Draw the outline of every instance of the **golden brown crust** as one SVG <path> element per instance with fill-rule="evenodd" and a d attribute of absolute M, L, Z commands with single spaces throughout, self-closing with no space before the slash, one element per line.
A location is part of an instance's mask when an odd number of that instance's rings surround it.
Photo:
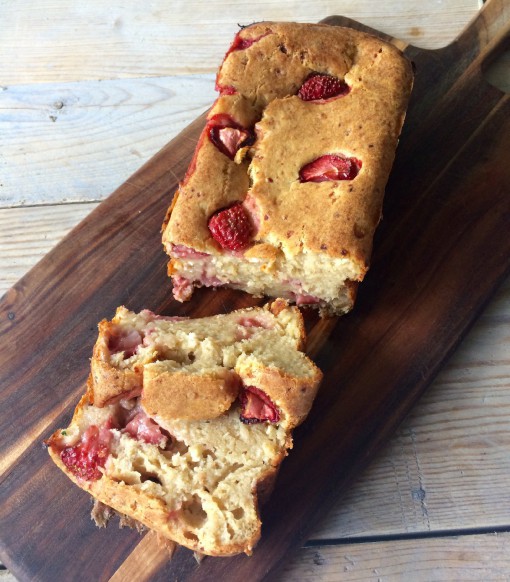
<path fill-rule="evenodd" d="M 163 420 L 183 419 L 188 420 L 211 419 L 220 415 L 229 409 L 238 395 L 240 383 L 239 378 L 236 374 L 223 368 L 211 373 L 192 374 L 158 369 L 156 365 L 145 367 L 144 376 L 144 385 L 141 401 L 143 407 L 149 416 L 157 416 Z"/>
<path fill-rule="evenodd" d="M 362 281 L 369 267 L 374 232 L 380 220 L 385 185 L 391 168 L 411 89 L 413 76 L 411 64 L 396 47 L 380 39 L 352 29 L 323 25 L 264 22 L 247 27 L 240 32 L 236 41 L 246 43 L 242 49 L 228 51 L 217 77 L 218 88 L 237 93 L 221 96 L 215 106 L 227 112 L 234 102 L 249 103 L 254 116 L 261 115 L 256 125 L 257 140 L 251 151 L 253 158 L 249 166 L 251 182 L 249 190 L 242 176 L 248 167 L 246 160 L 239 164 L 222 155 L 208 139 L 202 139 L 196 155 L 196 166 L 179 190 L 179 195 L 163 237 L 167 252 L 171 252 L 171 244 L 179 244 L 214 255 L 223 254 L 207 229 L 208 220 L 217 211 L 248 196 L 257 229 L 253 245 L 244 252 L 245 259 L 265 259 L 264 271 L 271 273 L 276 258 L 284 251 L 287 258 L 306 253 L 337 260 L 350 259 L 353 273 L 347 279 Z M 301 183 L 298 173 L 303 166 L 328 154 L 349 156 L 362 162 L 359 174 L 352 180 Z M 303 101 L 296 94 L 310 73 L 331 74 L 345 81 L 351 89 L 348 94 L 324 103 Z M 183 265 L 175 262 L 171 274 L 179 275 Z M 224 180 L 234 172 L 237 179 L 231 183 Z M 281 279 L 282 273 L 274 274 Z"/>
<path fill-rule="evenodd" d="M 219 246 L 211 237 L 207 224 L 208 220 L 215 211 L 229 206 L 236 202 L 244 200 L 249 188 L 248 161 L 235 162 L 219 151 L 208 137 L 207 125 L 199 139 L 192 167 L 175 196 L 169 211 L 170 220 L 163 234 L 163 242 L 192 247 L 202 252 L 219 252 Z M 234 121 L 246 128 L 252 127 L 260 115 L 257 109 L 252 107 L 246 99 L 239 95 L 227 95 L 218 98 L 208 115 L 208 120 L 227 111 Z"/>
<path fill-rule="evenodd" d="M 275 487 L 280 468 L 280 464 L 272 470 L 267 472 L 264 478 L 259 480 L 256 484 L 255 489 L 256 499 L 258 500 L 258 504 L 259 508 L 264 506 L 269 500 Z"/>
<path fill-rule="evenodd" d="M 130 394 L 135 395 L 140 393 L 142 386 L 142 367 L 137 367 L 130 369 L 120 369 L 110 364 L 110 351 L 108 345 L 110 338 L 114 333 L 116 318 L 111 321 L 103 320 L 98 324 L 98 337 L 93 349 L 93 356 L 91 360 L 91 372 L 87 384 L 90 401 L 96 406 L 101 407 L 114 402 L 119 398 L 123 398 Z"/>
<path fill-rule="evenodd" d="M 249 26 L 238 33 L 241 39 L 260 39 L 244 50 L 234 50 L 227 55 L 218 75 L 218 85 L 236 88 L 239 94 L 220 97 L 213 111 L 238 110 L 232 103 L 246 98 L 255 105 L 253 114 L 265 107 L 262 119 L 257 125 L 258 138 L 251 170 L 254 184 L 249 193 L 258 206 L 261 226 L 256 238 L 263 242 L 278 240 L 293 255 L 303 249 L 340 258 L 348 256 L 359 264 L 360 281 L 368 268 L 373 234 L 380 219 L 384 188 L 392 163 L 412 83 L 412 66 L 396 47 L 375 37 L 350 29 L 321 25 L 267 22 Z M 196 169 L 181 192 L 164 240 L 214 253 L 215 244 L 207 228 L 207 220 L 217 210 L 245 197 L 248 188 L 240 176 L 247 168 L 225 158 L 208 140 L 204 140 Z M 299 183 L 296 172 L 304 165 L 323 155 L 339 151 L 362 160 L 362 170 L 354 181 Z M 323 105 L 303 101 L 295 94 L 309 73 L 318 71 L 345 79 L 351 88 L 350 94 Z M 224 173 L 235 172 L 237 186 L 223 184 Z M 258 251 L 250 249 L 247 256 Z M 197 204 L 197 189 L 201 191 Z M 203 199 L 205 186 L 207 199 Z"/>
<path fill-rule="evenodd" d="M 111 404 L 120 398 L 125 398 L 129 395 L 133 396 L 139 394 L 142 389 L 143 379 L 143 370 L 138 368 L 133 370 L 129 369 L 119 369 L 106 362 L 99 360 L 94 357 L 91 361 L 91 371 L 90 392 L 93 404 L 100 407 Z"/>
<path fill-rule="evenodd" d="M 235 50 L 228 53 L 218 73 L 217 83 L 220 87 L 231 86 L 252 101 L 263 106 L 275 99 L 280 99 L 296 93 L 309 73 L 314 71 L 327 72 L 343 78 L 352 66 L 356 51 L 356 45 L 371 37 L 353 30 L 325 25 L 269 22 L 262 22 L 244 28 L 239 34 L 239 39 L 256 41 L 245 50 Z"/>
<path fill-rule="evenodd" d="M 298 377 L 287 374 L 274 367 L 266 367 L 257 362 L 250 360 L 241 363 L 236 370 L 242 378 L 244 385 L 256 387 L 266 393 L 282 414 L 282 421 L 290 431 L 303 422 L 310 410 L 322 379 L 322 372 L 314 365 L 314 375 L 307 377 Z"/>
<path fill-rule="evenodd" d="M 62 445 L 63 440 L 62 429 L 57 429 L 49 438 L 44 441 L 44 444 L 49 447 L 50 454 L 55 461 L 54 455 L 58 455 L 58 465 L 63 471 L 67 473 L 67 469 L 60 459 L 57 449 Z M 84 395 L 82 395 L 75 409 L 69 427 L 77 425 L 83 413 L 83 409 L 91 403 L 88 390 Z"/>

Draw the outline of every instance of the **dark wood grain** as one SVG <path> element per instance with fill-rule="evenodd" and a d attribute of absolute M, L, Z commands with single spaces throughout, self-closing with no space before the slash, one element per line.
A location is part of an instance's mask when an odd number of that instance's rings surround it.
<path fill-rule="evenodd" d="M 372 269 L 361 287 L 355 312 L 335 322 L 319 323 L 313 313 L 305 314 L 316 360 L 326 377 L 308 421 L 296 431 L 295 448 L 284 464 L 272 499 L 263 511 L 264 535 L 252 558 L 208 559 L 198 568 L 189 551 L 179 550 L 172 561 L 162 563 L 152 580 L 256 580 L 274 576 L 286 553 L 302 544 L 315 520 L 388 438 L 452 352 L 510 268 L 510 163 L 510 99 L 482 79 L 482 67 L 502 49 L 509 33 L 504 0 L 491 0 L 473 23 L 452 45 L 434 52 L 409 46 L 405 52 L 416 64 L 415 89 L 386 196 L 384 220 L 377 233 Z M 121 304 L 135 310 L 145 307 L 168 314 L 203 316 L 261 302 L 239 292 L 201 290 L 188 305 L 172 302 L 158 230 L 178 180 L 183 176 L 204 120 L 199 118 L 99 206 L 1 300 L 1 343 L 0 360 L 2 477 L 0 499 L 1 559 L 21 580 L 107 580 L 128 557 L 140 539 L 134 531 L 97 530 L 88 518 L 89 499 L 54 468 L 40 442 L 55 429 L 66 424 L 85 381 L 97 323 Z M 333 16 L 327 22 L 365 29 L 356 22 Z"/>

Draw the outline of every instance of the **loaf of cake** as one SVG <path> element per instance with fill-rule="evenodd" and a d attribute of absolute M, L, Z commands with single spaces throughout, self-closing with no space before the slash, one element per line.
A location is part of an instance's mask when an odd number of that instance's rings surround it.
<path fill-rule="evenodd" d="M 190 166 L 173 199 L 163 226 L 163 244 L 170 258 L 169 268 L 176 300 L 188 300 L 197 286 L 227 286 L 259 296 L 283 297 L 300 305 L 315 305 L 323 312 L 342 314 L 352 309 L 358 285 L 369 267 L 374 232 L 381 217 L 384 189 L 391 169 L 411 89 L 413 76 L 411 64 L 396 47 L 375 37 L 350 29 L 324 25 L 264 22 L 243 28 L 236 36 L 217 75 L 218 98 L 210 112 Z"/>
<path fill-rule="evenodd" d="M 69 426 L 54 433 L 46 442 L 52 459 L 69 478 L 100 502 L 156 531 L 166 539 L 205 555 L 224 556 L 243 552 L 250 554 L 260 536 L 259 498 L 270 489 L 280 464 L 292 445 L 292 429 L 304 420 L 311 406 L 321 379 L 321 373 L 303 352 L 305 336 L 302 317 L 298 309 L 279 299 L 263 308 L 244 309 L 227 314 L 197 319 L 165 318 L 146 310 L 136 314 L 120 307 L 112 321 L 101 321 L 86 393 L 80 401 Z"/>

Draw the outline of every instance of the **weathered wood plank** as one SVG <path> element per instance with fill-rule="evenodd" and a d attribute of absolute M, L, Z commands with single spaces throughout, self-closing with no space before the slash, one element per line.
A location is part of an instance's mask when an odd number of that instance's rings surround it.
<path fill-rule="evenodd" d="M 284 568 L 279 580 L 283 582 L 299 581 L 304 582 L 352 582 L 356 581 L 369 582 L 383 582 L 400 580 L 418 582 L 449 582 L 453 580 L 473 581 L 507 581 L 510 570 L 510 533 L 470 535 L 413 540 L 392 541 L 306 548 L 297 553 Z"/>
<path fill-rule="evenodd" d="M 73 83 L 58 85 L 36 85 L 10 87 L 0 92 L 0 134 L 2 138 L 0 154 L 0 206 L 27 204 L 41 204 L 65 201 L 82 201 L 101 200 L 108 195 L 195 118 L 208 108 L 215 98 L 213 75 L 204 76 Z"/>
<path fill-rule="evenodd" d="M 79 222 L 91 211 L 96 207 L 97 203 L 67 204 L 19 208 L 0 209 L 0 297 L 12 286 L 49 251 Z"/>
<path fill-rule="evenodd" d="M 287 20 L 315 22 L 329 15 L 340 13 L 401 39 L 427 48 L 445 45 L 463 29 L 479 8 L 479 0 L 452 0 L 436 3 L 433 11 L 417 3 L 410 3 L 405 0 L 389 0 L 379 8 L 370 0 L 339 3 L 334 0 L 321 0 L 307 3 L 295 1 L 233 2 L 229 0 L 217 0 L 212 3 L 174 1 L 171 6 L 162 0 L 146 3 L 118 0 L 103 4 L 97 2 L 75 3 L 57 3 L 52 0 L 43 0 L 35 4 L 27 0 L 4 3 L 0 25 L 0 86 L 32 82 L 57 82 L 90 79 L 102 79 L 214 72 L 224 54 L 239 23 L 244 24 L 262 20 Z"/>

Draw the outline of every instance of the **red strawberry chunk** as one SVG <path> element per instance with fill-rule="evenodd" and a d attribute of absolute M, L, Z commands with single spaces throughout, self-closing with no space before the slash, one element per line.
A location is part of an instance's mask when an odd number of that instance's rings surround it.
<path fill-rule="evenodd" d="M 237 91 L 234 86 L 226 85 L 222 85 L 217 82 L 216 81 L 215 90 L 217 91 L 222 95 L 233 95 L 237 93 Z"/>
<path fill-rule="evenodd" d="M 178 301 L 182 302 L 187 301 L 191 298 L 194 290 L 193 283 L 189 279 L 177 275 L 173 275 L 172 278 L 173 290 L 172 290 L 174 298 Z"/>
<path fill-rule="evenodd" d="M 210 119 L 208 123 L 209 131 L 209 137 L 212 143 L 225 155 L 233 160 L 238 150 L 245 145 L 251 145 L 254 140 L 254 133 L 248 129 L 244 128 L 234 121 L 229 115 L 223 114 L 217 114 Z"/>
<path fill-rule="evenodd" d="M 258 423 L 267 421 L 275 423 L 280 420 L 280 413 L 269 397 L 261 390 L 253 386 L 245 386 L 240 395 L 240 401 L 242 409 L 240 419 L 243 423 L 248 424 Z"/>
<path fill-rule="evenodd" d="M 320 303 L 321 300 L 318 297 L 306 294 L 296 294 L 296 305 L 311 305 Z"/>
<path fill-rule="evenodd" d="M 240 36 L 240 32 L 236 35 L 232 44 L 225 55 L 224 60 L 234 51 L 245 50 L 266 36 L 272 33 L 269 29 L 268 31 L 258 37 L 252 38 L 243 38 Z M 221 95 L 232 95 L 237 93 L 236 87 L 229 85 L 222 85 L 219 81 L 220 72 L 217 73 L 215 89 L 220 92 Z"/>
<path fill-rule="evenodd" d="M 325 101 L 334 98 L 346 95 L 350 89 L 348 85 L 342 80 L 327 74 L 313 73 L 306 78 L 297 95 L 304 101 Z"/>
<path fill-rule="evenodd" d="M 245 327 L 255 327 L 267 329 L 272 329 L 272 323 L 265 321 L 259 317 L 252 317 L 244 316 L 239 319 L 238 324 Z"/>
<path fill-rule="evenodd" d="M 196 251 L 196 250 L 191 248 L 184 245 L 178 245 L 172 244 L 170 250 L 171 256 L 184 259 L 200 259 L 208 256 L 208 254 L 203 252 Z"/>
<path fill-rule="evenodd" d="M 242 130 L 231 127 L 212 127 L 210 130 L 210 139 L 223 154 L 227 155 L 230 159 L 234 159 L 236 153 L 241 146 L 249 137 L 249 132 L 245 130 Z"/>
<path fill-rule="evenodd" d="M 105 429 L 100 429 L 95 425 L 91 425 L 82 436 L 81 441 L 76 445 L 71 447 L 67 447 L 62 450 L 60 455 L 63 462 L 70 471 L 78 478 L 89 481 L 101 479 L 102 475 L 100 468 L 104 467 L 109 453 L 109 444 L 112 436 L 110 431 Z"/>
<path fill-rule="evenodd" d="M 249 216 L 241 203 L 238 203 L 228 208 L 219 211 L 210 218 L 208 225 L 210 231 L 214 239 L 224 248 L 228 250 L 235 251 L 242 250 L 248 246 L 252 237 L 253 231 L 253 226 Z"/>
<path fill-rule="evenodd" d="M 150 444 L 155 444 L 162 448 L 166 447 L 167 437 L 162 432 L 162 428 L 141 409 L 129 420 L 123 431 L 132 437 L 140 441 Z"/>
<path fill-rule="evenodd" d="M 300 182 L 317 182 L 343 180 L 353 180 L 357 175 L 362 165 L 360 161 L 354 158 L 349 158 L 342 156 L 333 154 L 329 154 L 320 157 L 308 164 L 302 167 L 299 173 Z"/>
<path fill-rule="evenodd" d="M 128 358 L 134 355 L 139 347 L 142 343 L 142 335 L 136 330 L 126 331 L 122 330 L 118 335 L 111 335 L 108 342 L 108 348 L 111 354 L 115 354 L 120 352 L 124 352 L 124 358 Z"/>
<path fill-rule="evenodd" d="M 240 32 L 236 35 L 225 57 L 226 58 L 231 52 L 240 50 L 244 50 L 248 48 L 263 38 L 271 33 L 271 31 L 268 31 L 258 37 L 252 38 L 243 38 L 240 36 Z"/>

